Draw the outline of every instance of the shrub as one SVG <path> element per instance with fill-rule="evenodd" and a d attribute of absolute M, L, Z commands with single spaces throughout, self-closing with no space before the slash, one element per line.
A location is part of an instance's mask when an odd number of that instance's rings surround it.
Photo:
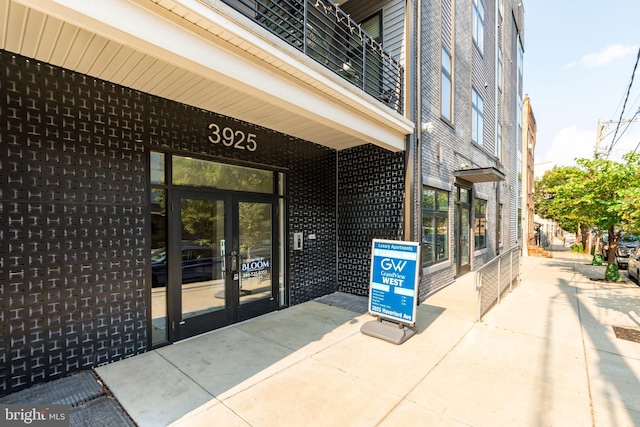
<path fill-rule="evenodd" d="M 607 266 L 605 273 L 605 280 L 608 281 L 616 281 L 614 282 L 620 281 L 621 277 L 616 263 L 609 263 Z"/>

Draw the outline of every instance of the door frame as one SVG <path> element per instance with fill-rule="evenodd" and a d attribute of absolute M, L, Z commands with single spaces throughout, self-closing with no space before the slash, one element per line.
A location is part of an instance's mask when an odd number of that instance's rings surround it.
<path fill-rule="evenodd" d="M 472 248 L 471 244 L 472 238 L 472 209 L 473 191 L 472 186 L 462 185 L 456 182 L 455 186 L 454 203 L 454 248 L 455 254 L 454 258 L 455 278 L 459 277 L 471 271 L 472 253 Z M 468 212 L 468 224 L 466 224 L 468 234 L 467 248 L 469 256 L 468 263 L 462 265 L 462 243 L 461 241 L 462 227 L 466 225 L 462 223 L 462 212 L 465 208 Z M 461 190 L 468 190 L 469 200 L 463 203 L 460 199 Z"/>
<path fill-rule="evenodd" d="M 167 313 L 169 324 L 168 342 L 175 342 L 276 310 L 279 306 L 279 268 L 280 264 L 279 241 L 279 217 L 282 213 L 278 212 L 279 196 L 253 193 L 245 193 L 203 188 L 186 187 L 174 188 L 171 193 L 169 203 L 167 239 L 168 240 Z M 208 200 L 219 200 L 224 202 L 224 238 L 226 243 L 224 288 L 225 298 L 225 307 L 220 310 L 196 316 L 187 320 L 182 319 L 182 266 L 181 261 L 182 243 L 181 200 L 190 198 Z M 272 259 L 270 264 L 271 284 L 271 297 L 240 305 L 240 271 L 232 271 L 232 252 L 240 253 L 239 242 L 240 227 L 239 206 L 243 202 L 267 203 L 271 205 L 271 251 Z M 241 263 L 236 261 L 239 270 Z"/>

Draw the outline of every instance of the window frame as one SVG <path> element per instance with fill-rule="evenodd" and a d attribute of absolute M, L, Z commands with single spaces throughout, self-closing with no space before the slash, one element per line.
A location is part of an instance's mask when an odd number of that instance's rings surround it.
<path fill-rule="evenodd" d="M 497 67 L 497 77 L 498 89 L 502 94 L 503 86 L 503 56 L 502 47 L 498 45 L 497 62 L 498 62 Z"/>
<path fill-rule="evenodd" d="M 482 0 L 473 0 L 472 25 L 472 38 L 474 43 L 482 55 L 484 52 L 484 18 L 485 20 L 484 11 L 484 5 L 482 4 Z"/>
<path fill-rule="evenodd" d="M 480 146 L 484 146 L 484 101 L 482 97 L 476 89 L 472 87 L 472 125 L 471 140 L 475 143 Z"/>
<path fill-rule="evenodd" d="M 421 240 L 422 266 L 425 267 L 440 263 L 449 260 L 450 256 L 449 245 L 449 205 L 451 200 L 449 191 L 427 186 L 423 186 L 422 191 L 422 212 L 421 225 L 422 223 Z M 427 241 L 425 231 L 428 227 L 433 231 L 429 234 L 435 244 L 431 243 L 432 251 L 427 251 Z M 427 192 L 433 192 L 433 205 L 428 205 L 425 201 Z M 428 257 L 433 254 L 433 257 Z"/>
<path fill-rule="evenodd" d="M 487 200 L 476 198 L 474 200 L 474 246 L 475 250 L 487 249 L 488 232 L 487 234 Z"/>
<path fill-rule="evenodd" d="M 441 89 L 440 98 L 440 113 L 442 118 L 449 123 L 453 123 L 453 79 L 452 75 L 453 63 L 453 59 L 451 53 L 442 45 L 441 56 L 441 80 L 440 85 Z M 448 90 L 445 90 L 445 82 L 448 82 Z M 445 98 L 449 102 L 445 107 Z M 449 63 L 445 64 L 445 56 Z M 446 68 L 447 64 L 448 68 Z"/>
<path fill-rule="evenodd" d="M 503 205 L 501 202 L 498 207 L 497 222 L 497 241 L 498 247 L 502 247 L 503 245 L 503 232 L 502 228 L 503 224 Z"/>

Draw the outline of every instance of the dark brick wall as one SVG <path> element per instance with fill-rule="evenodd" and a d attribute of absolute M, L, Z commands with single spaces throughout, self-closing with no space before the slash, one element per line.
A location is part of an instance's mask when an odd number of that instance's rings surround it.
<path fill-rule="evenodd" d="M 146 170 L 148 149 L 246 161 L 282 168 L 287 174 L 288 240 L 297 231 L 316 234 L 317 239 L 306 241 L 304 251 L 289 251 L 290 304 L 296 304 L 336 290 L 337 202 L 337 151 L 216 114 L 161 99 L 0 50 L 0 115 L 4 122 L 0 129 L 0 354 L 0 395 L 146 351 L 147 347 L 148 245 L 149 211 Z M 258 134 L 260 149 L 250 153 L 208 143 L 208 124 L 213 122 Z"/>
<path fill-rule="evenodd" d="M 395 240 L 402 239 L 402 223 L 405 175 L 404 152 L 393 153 L 371 145 L 365 145 L 339 152 L 339 187 L 338 210 L 339 221 L 338 230 L 338 290 L 358 295 L 368 295 L 371 252 L 371 243 L 374 238 Z"/>
<path fill-rule="evenodd" d="M 139 141 L 143 130 L 143 96 L 130 90 L 0 51 L 0 116 L 4 121 L 0 135 L 0 284 L 0 390 L 2 394 L 143 351 L 146 347 L 146 304 L 144 283 L 147 210 L 145 182 L 145 148 Z"/>

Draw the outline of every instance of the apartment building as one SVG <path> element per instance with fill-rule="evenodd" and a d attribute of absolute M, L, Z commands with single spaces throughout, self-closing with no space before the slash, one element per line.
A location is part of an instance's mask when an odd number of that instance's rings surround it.
<path fill-rule="evenodd" d="M 523 45 L 523 7 L 508 0 L 486 1 L 326 0 L 0 0 L 0 170 L 0 269 L 1 283 L 0 395 L 110 362 L 337 291 L 367 296 L 371 239 L 378 238 L 422 241 L 423 273 L 419 295 L 425 297 L 518 243 L 518 165 Z"/>
<path fill-rule="evenodd" d="M 524 37 L 524 10 L 521 2 L 506 0 L 471 0 L 467 1 L 442 0 L 421 2 L 420 48 L 419 55 L 420 94 L 418 107 L 420 144 L 419 163 L 421 213 L 423 272 L 421 295 L 426 296 L 451 283 L 458 277 L 480 267 L 500 253 L 518 245 L 521 239 L 520 201 L 522 157 L 521 151 L 522 131 L 522 96 Z"/>
<path fill-rule="evenodd" d="M 528 245 L 535 245 L 535 206 L 534 202 L 535 164 L 535 152 L 537 128 L 537 124 L 529 96 L 526 94 L 523 103 L 523 136 L 522 140 L 523 164 L 525 171 L 522 176 L 522 190 L 523 224 L 523 254 L 527 254 Z"/>

